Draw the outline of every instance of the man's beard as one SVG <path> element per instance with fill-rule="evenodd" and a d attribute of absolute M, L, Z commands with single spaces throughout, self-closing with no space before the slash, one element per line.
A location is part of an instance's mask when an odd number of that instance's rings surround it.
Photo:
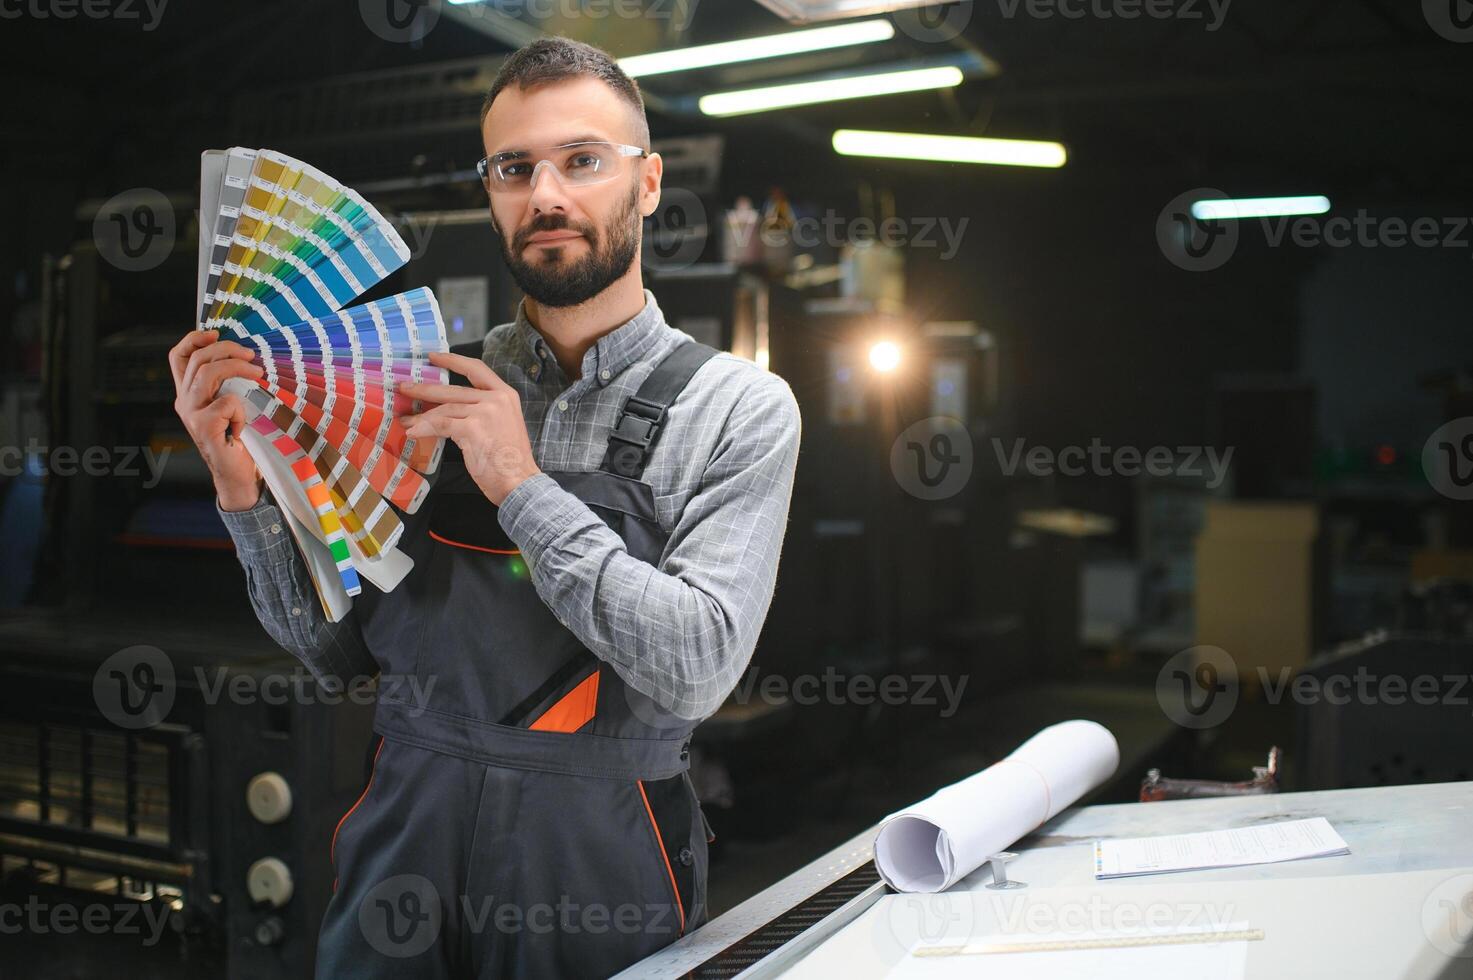
<path fill-rule="evenodd" d="M 510 249 L 493 214 L 492 221 L 508 268 L 516 284 L 538 304 L 556 308 L 580 305 L 599 294 L 628 271 L 639 250 L 637 209 L 640 186 L 636 183 L 620 209 L 610 220 L 607 242 L 602 241 L 597 229 L 589 223 L 571 223 L 565 214 L 551 213 L 540 216 L 518 232 Z M 529 262 L 522 258 L 529 237 L 535 233 L 568 229 L 582 234 L 588 246 L 586 255 L 572 264 L 552 258 L 554 253 L 567 246 L 537 247 L 537 261 Z"/>

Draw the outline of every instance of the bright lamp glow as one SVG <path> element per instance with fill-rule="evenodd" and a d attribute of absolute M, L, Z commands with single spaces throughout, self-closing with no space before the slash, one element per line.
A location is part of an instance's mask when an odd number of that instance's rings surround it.
<path fill-rule="evenodd" d="M 690 47 L 622 58 L 617 63 L 630 77 L 646 77 L 652 75 L 783 56 L 793 54 L 887 40 L 894 36 L 894 25 L 887 20 L 874 19 L 848 24 Z"/>
<path fill-rule="evenodd" d="M 1310 196 L 1246 199 L 1205 200 L 1196 202 L 1191 207 L 1192 216 L 1199 220 L 1224 220 L 1267 217 L 1323 214 L 1330 210 L 1331 204 L 1326 196 Z"/>
<path fill-rule="evenodd" d="M 870 348 L 868 357 L 871 367 L 881 373 L 890 373 L 898 368 L 901 358 L 901 352 L 899 346 L 890 340 L 875 342 Z"/>
<path fill-rule="evenodd" d="M 835 151 L 844 155 L 866 156 L 950 162 L 1055 168 L 1063 166 L 1067 157 L 1065 147 L 1058 142 L 952 136 L 928 134 L 841 129 L 834 132 L 832 142 Z"/>
<path fill-rule="evenodd" d="M 955 86 L 965 79 L 960 68 L 948 66 L 849 76 L 825 80 L 795 83 L 702 96 L 698 101 L 699 110 L 707 115 L 726 116 L 763 111 L 793 106 Z"/>

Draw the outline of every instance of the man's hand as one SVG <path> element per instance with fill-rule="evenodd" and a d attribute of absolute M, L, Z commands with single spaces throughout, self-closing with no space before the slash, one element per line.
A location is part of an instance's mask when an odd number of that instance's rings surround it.
<path fill-rule="evenodd" d="M 469 475 L 490 500 L 499 507 L 510 492 L 524 480 L 540 473 L 532 454 L 519 395 L 479 359 L 448 353 L 430 352 L 430 363 L 465 376 L 474 387 L 407 382 L 397 388 L 405 396 L 439 405 L 417 415 L 400 416 L 408 436 L 419 438 L 438 436 L 452 439 L 462 452 Z"/>
<path fill-rule="evenodd" d="M 243 376 L 254 381 L 266 374 L 263 368 L 251 362 L 253 352 L 234 341 L 218 341 L 218 331 L 191 330 L 169 353 L 169 362 L 176 389 L 175 409 L 213 476 L 221 507 L 228 511 L 247 510 L 254 506 L 260 495 L 260 479 L 254 462 L 238 436 L 247 423 L 243 402 L 236 395 L 227 394 L 216 398 L 224 379 Z M 237 438 L 227 444 L 224 436 L 231 431 Z"/>

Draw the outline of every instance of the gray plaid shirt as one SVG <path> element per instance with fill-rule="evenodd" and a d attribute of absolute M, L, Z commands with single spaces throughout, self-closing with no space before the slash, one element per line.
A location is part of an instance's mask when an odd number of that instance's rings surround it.
<path fill-rule="evenodd" d="M 654 489 L 658 521 L 670 538 L 657 567 L 629 556 L 621 539 L 582 502 L 545 474 L 526 480 L 510 493 L 499 510 L 500 524 L 522 552 L 538 595 L 580 640 L 632 687 L 683 718 L 702 719 L 717 709 L 747 667 L 772 597 L 799 445 L 800 417 L 791 390 L 781 378 L 724 352 L 703 365 L 672 409 L 643 477 Z M 581 379 L 571 383 L 520 305 L 515 321 L 492 328 L 484 343 L 482 359 L 519 393 L 535 458 L 545 470 L 599 470 L 618 410 L 668 351 L 689 336 L 667 325 L 652 293 L 645 289 L 646 305 L 634 318 L 602 337 L 584 355 Z M 338 624 L 327 622 L 279 508 L 266 491 L 250 511 L 220 512 L 245 570 L 252 606 L 266 631 L 321 679 L 339 682 L 379 672 L 352 612 Z"/>

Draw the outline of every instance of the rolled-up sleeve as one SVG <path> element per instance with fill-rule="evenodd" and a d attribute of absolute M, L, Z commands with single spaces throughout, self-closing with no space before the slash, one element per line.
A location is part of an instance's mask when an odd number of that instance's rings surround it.
<path fill-rule="evenodd" d="M 355 614 L 351 612 L 337 623 L 330 622 L 322 610 L 303 559 L 297 549 L 285 518 L 266 488 L 253 508 L 238 512 L 224 511 L 216 498 L 216 508 L 235 545 L 237 557 L 245 572 L 250 601 L 258 621 L 275 641 L 300 660 L 321 683 L 337 691 L 356 680 L 375 676 L 380 668 L 366 647 Z"/>
<path fill-rule="evenodd" d="M 520 483 L 500 505 L 499 520 L 526 560 L 535 589 L 554 614 L 599 658 L 609 663 L 625 682 L 683 719 L 702 719 L 715 711 L 733 688 L 749 662 L 772 599 L 800 440 L 800 416 L 789 386 L 773 375 L 743 391 L 727 416 L 703 476 L 675 524 L 658 568 L 629 554 L 622 539 L 585 504 L 544 474 Z"/>

